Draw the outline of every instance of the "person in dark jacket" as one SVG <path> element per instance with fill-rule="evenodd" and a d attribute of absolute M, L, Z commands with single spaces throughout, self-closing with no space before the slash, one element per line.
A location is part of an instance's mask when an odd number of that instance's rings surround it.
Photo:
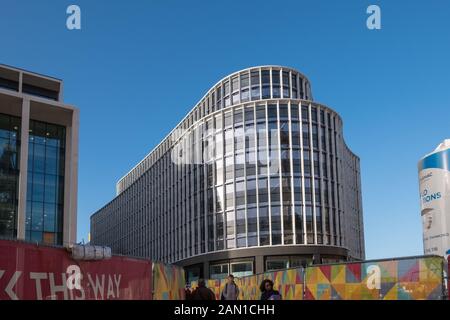
<path fill-rule="evenodd" d="M 186 285 L 185 290 L 185 300 L 192 300 L 192 294 L 191 290 L 190 285 Z"/>
<path fill-rule="evenodd" d="M 260 300 L 281 300 L 281 296 L 279 292 L 279 291 L 273 289 L 274 284 L 272 280 L 268 279 L 264 279 L 261 284 L 260 286 L 261 294 Z"/>
<path fill-rule="evenodd" d="M 203 279 L 199 279 L 198 282 L 198 287 L 192 292 L 191 297 L 192 300 L 216 300 L 215 295 L 212 290 L 206 287 L 205 280 Z"/>

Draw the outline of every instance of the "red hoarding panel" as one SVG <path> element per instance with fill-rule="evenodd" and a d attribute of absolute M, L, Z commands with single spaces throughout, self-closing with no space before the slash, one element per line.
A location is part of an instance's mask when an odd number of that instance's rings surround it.
<path fill-rule="evenodd" d="M 84 300 L 151 299 L 152 267 L 151 261 L 134 259 L 123 257 L 113 257 L 107 260 L 95 261 L 75 261 L 65 249 L 59 248 L 44 247 L 20 242 L 0 240 L 0 300 L 11 299 L 41 300 L 46 299 Z"/>

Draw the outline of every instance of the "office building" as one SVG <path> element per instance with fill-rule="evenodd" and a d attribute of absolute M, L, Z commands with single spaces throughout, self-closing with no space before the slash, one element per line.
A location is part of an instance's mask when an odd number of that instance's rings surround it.
<path fill-rule="evenodd" d="M 63 102 L 63 84 L 61 80 L 12 67 L 0 65 L 0 238 L 19 239 L 53 245 L 66 245 L 76 242 L 77 180 L 78 152 L 78 125 L 79 113 L 77 109 Z"/>
<path fill-rule="evenodd" d="M 239 276 L 313 263 L 321 263 L 365 258 L 359 160 L 344 143 L 342 118 L 333 110 L 313 100 L 310 82 L 303 74 L 291 68 L 276 66 L 263 66 L 246 69 L 227 76 L 214 85 L 168 136 L 118 182 L 116 187 L 117 197 L 91 216 L 91 243 L 110 246 L 115 253 L 149 258 L 185 266 L 190 280 L 197 277 L 220 278 L 230 273 Z"/>

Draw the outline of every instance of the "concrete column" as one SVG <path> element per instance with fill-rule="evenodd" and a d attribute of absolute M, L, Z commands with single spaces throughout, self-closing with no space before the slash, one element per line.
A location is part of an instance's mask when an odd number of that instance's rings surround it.
<path fill-rule="evenodd" d="M 203 262 L 203 278 L 205 279 L 209 279 L 210 276 L 209 263 L 210 262 L 207 261 Z"/>
<path fill-rule="evenodd" d="M 67 246 L 76 242 L 77 234 L 77 196 L 78 186 L 77 182 L 78 170 L 78 142 L 79 120 L 79 109 L 74 109 L 72 116 L 72 125 L 66 128 L 66 137 L 65 180 L 64 189 L 65 187 L 64 202 L 64 210 L 63 217 L 64 221 L 63 232 L 63 245 Z"/>
<path fill-rule="evenodd" d="M 21 138 L 20 136 L 21 143 L 20 148 L 19 181 L 19 189 L 17 223 L 17 238 L 25 241 L 25 232 L 26 210 L 27 187 L 28 157 L 29 124 L 30 120 L 30 99 L 24 98 L 22 103 L 21 124 Z"/>
<path fill-rule="evenodd" d="M 263 273 L 264 271 L 264 256 L 262 255 L 256 255 L 255 258 L 255 272 L 256 274 Z"/>

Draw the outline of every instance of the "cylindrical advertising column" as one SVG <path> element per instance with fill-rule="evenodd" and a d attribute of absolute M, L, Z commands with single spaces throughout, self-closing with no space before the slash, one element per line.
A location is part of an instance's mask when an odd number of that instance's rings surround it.
<path fill-rule="evenodd" d="M 450 139 L 446 139 L 443 143 L 441 143 L 435 151 L 421 159 L 418 164 L 420 194 L 421 212 L 423 227 L 423 232 L 424 254 L 435 254 L 445 256 L 450 247 L 450 151 Z"/>

